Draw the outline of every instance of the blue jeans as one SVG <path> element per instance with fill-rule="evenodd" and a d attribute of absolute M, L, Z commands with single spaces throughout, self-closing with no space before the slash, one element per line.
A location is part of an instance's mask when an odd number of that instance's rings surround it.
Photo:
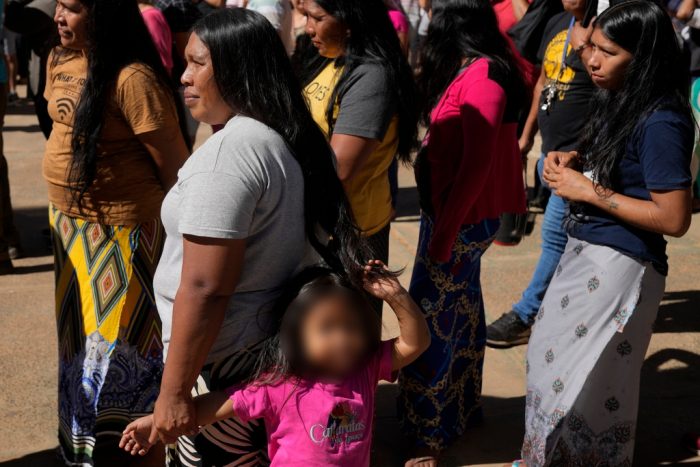
<path fill-rule="evenodd" d="M 563 224 L 566 213 L 566 202 L 560 197 L 552 193 L 545 211 L 541 229 L 542 243 L 541 254 L 532 278 L 520 301 L 513 306 L 513 310 L 524 323 L 531 323 L 539 309 L 548 287 L 568 241 L 568 237 L 564 229 Z M 542 176 L 544 153 L 537 164 L 538 175 Z"/>

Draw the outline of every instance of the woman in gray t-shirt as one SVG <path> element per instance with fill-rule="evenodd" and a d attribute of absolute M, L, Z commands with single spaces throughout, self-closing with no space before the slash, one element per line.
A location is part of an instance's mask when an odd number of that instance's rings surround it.
<path fill-rule="evenodd" d="M 335 172 L 331 150 L 309 113 L 279 37 L 264 16 L 248 10 L 233 9 L 214 12 L 197 23 L 186 49 L 187 68 L 182 77 L 186 103 L 195 119 L 205 123 L 226 125 L 191 156 L 178 175 L 178 182 L 167 195 L 161 212 L 168 237 L 154 284 L 167 355 L 160 395 L 155 406 L 155 421 L 160 439 L 169 444 L 177 441 L 176 448 L 170 450 L 168 459 L 177 465 L 201 458 L 205 464 L 229 465 L 244 458 L 249 460 L 266 457 L 264 428 L 256 423 L 248 424 L 233 420 L 203 428 L 207 435 L 197 435 L 191 394 L 215 388 L 220 389 L 250 378 L 259 348 L 275 327 L 277 318 L 266 311 L 281 287 L 303 264 L 322 259 L 335 268 L 356 271 L 368 259 L 349 213 L 343 190 Z M 347 254 L 351 250 L 357 262 Z"/>

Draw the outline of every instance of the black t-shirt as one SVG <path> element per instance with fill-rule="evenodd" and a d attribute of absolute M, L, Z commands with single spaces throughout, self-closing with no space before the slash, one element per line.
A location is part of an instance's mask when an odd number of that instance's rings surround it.
<path fill-rule="evenodd" d="M 579 56 L 575 53 L 570 42 L 567 50 L 566 67 L 561 71 L 563 51 L 572 17 L 571 13 L 563 12 L 553 17 L 546 26 L 538 57 L 545 74 L 545 83 L 540 102 L 540 110 L 538 114 L 538 122 L 542 138 L 542 152 L 575 150 L 580 133 L 587 120 L 590 101 L 595 87 Z M 542 110 L 541 106 L 546 102 L 547 86 L 556 86 L 556 93 L 547 110 Z"/>
<path fill-rule="evenodd" d="M 681 190 L 687 189 L 691 184 L 690 164 L 694 145 L 695 131 L 693 122 L 685 116 L 670 110 L 658 110 L 650 115 L 639 127 L 629 140 L 626 153 L 618 165 L 614 190 L 623 195 L 644 200 L 651 200 L 651 191 Z M 608 246 L 626 255 L 642 261 L 651 262 L 660 273 L 666 275 L 668 269 L 666 253 L 666 242 L 661 234 L 638 228 L 624 222 L 604 211 L 585 204 L 577 204 L 571 208 L 573 213 L 567 222 L 568 232 L 572 237 L 594 244 Z"/>

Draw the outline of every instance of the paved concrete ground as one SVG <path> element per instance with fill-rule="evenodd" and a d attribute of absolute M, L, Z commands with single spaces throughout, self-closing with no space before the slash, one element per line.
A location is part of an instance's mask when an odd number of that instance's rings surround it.
<path fill-rule="evenodd" d="M 0 331 L 0 467 L 29 467 L 55 465 L 53 450 L 56 445 L 56 341 L 54 322 L 52 258 L 40 231 L 46 227 L 46 190 L 41 177 L 41 160 L 44 141 L 32 115 L 8 115 L 4 133 L 17 221 L 29 256 L 17 262 L 17 275 L 0 277 Z M 660 310 L 655 333 L 643 371 L 641 412 L 635 466 L 645 466 L 686 464 L 700 466 L 700 458 L 693 458 L 679 446 L 679 438 L 684 431 L 700 429 L 700 223 L 696 222 L 686 238 L 672 241 L 670 246 L 671 266 L 667 296 Z M 487 350 L 484 379 L 484 422 L 470 430 L 446 455 L 445 466 L 501 465 L 517 457 L 522 434 L 524 401 L 524 347 L 511 350 Z M 494 247 L 487 253 L 483 265 L 483 284 L 489 322 L 506 311 L 526 285 L 538 256 L 539 232 L 537 228 L 520 246 L 513 248 Z M 391 261 L 393 267 L 408 267 L 403 279 L 408 281 L 418 233 L 417 210 L 410 172 L 404 171 L 401 176 L 402 196 L 398 219 L 392 228 Z M 397 466 L 408 449 L 399 436 L 394 407 L 395 385 L 382 385 L 378 391 L 377 466 Z M 388 318 L 386 326 L 388 336 L 395 332 L 395 323 Z"/>

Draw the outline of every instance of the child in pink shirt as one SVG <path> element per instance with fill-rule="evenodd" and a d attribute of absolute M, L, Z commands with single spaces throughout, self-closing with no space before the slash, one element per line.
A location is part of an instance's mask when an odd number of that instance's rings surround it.
<path fill-rule="evenodd" d="M 386 268 L 380 261 L 371 261 L 365 269 L 364 288 L 371 295 L 387 302 L 398 318 L 400 335 L 397 339 L 380 342 L 381 323 L 364 294 L 341 276 L 325 269 L 315 268 L 302 274 L 300 285 L 291 288 L 292 292 L 281 300 L 285 309 L 278 336 L 272 339 L 268 351 L 262 353 L 259 375 L 249 384 L 219 392 L 213 392 L 194 398 L 199 426 L 236 416 L 244 421 L 263 418 L 267 429 L 268 451 L 272 466 L 340 466 L 356 467 L 369 466 L 370 451 L 376 386 L 379 380 L 392 380 L 396 371 L 414 361 L 429 346 L 430 338 L 423 314 L 394 276 L 377 270 Z M 157 438 L 152 415 L 136 420 L 126 428 L 119 446 L 134 454 L 145 455 Z"/>

